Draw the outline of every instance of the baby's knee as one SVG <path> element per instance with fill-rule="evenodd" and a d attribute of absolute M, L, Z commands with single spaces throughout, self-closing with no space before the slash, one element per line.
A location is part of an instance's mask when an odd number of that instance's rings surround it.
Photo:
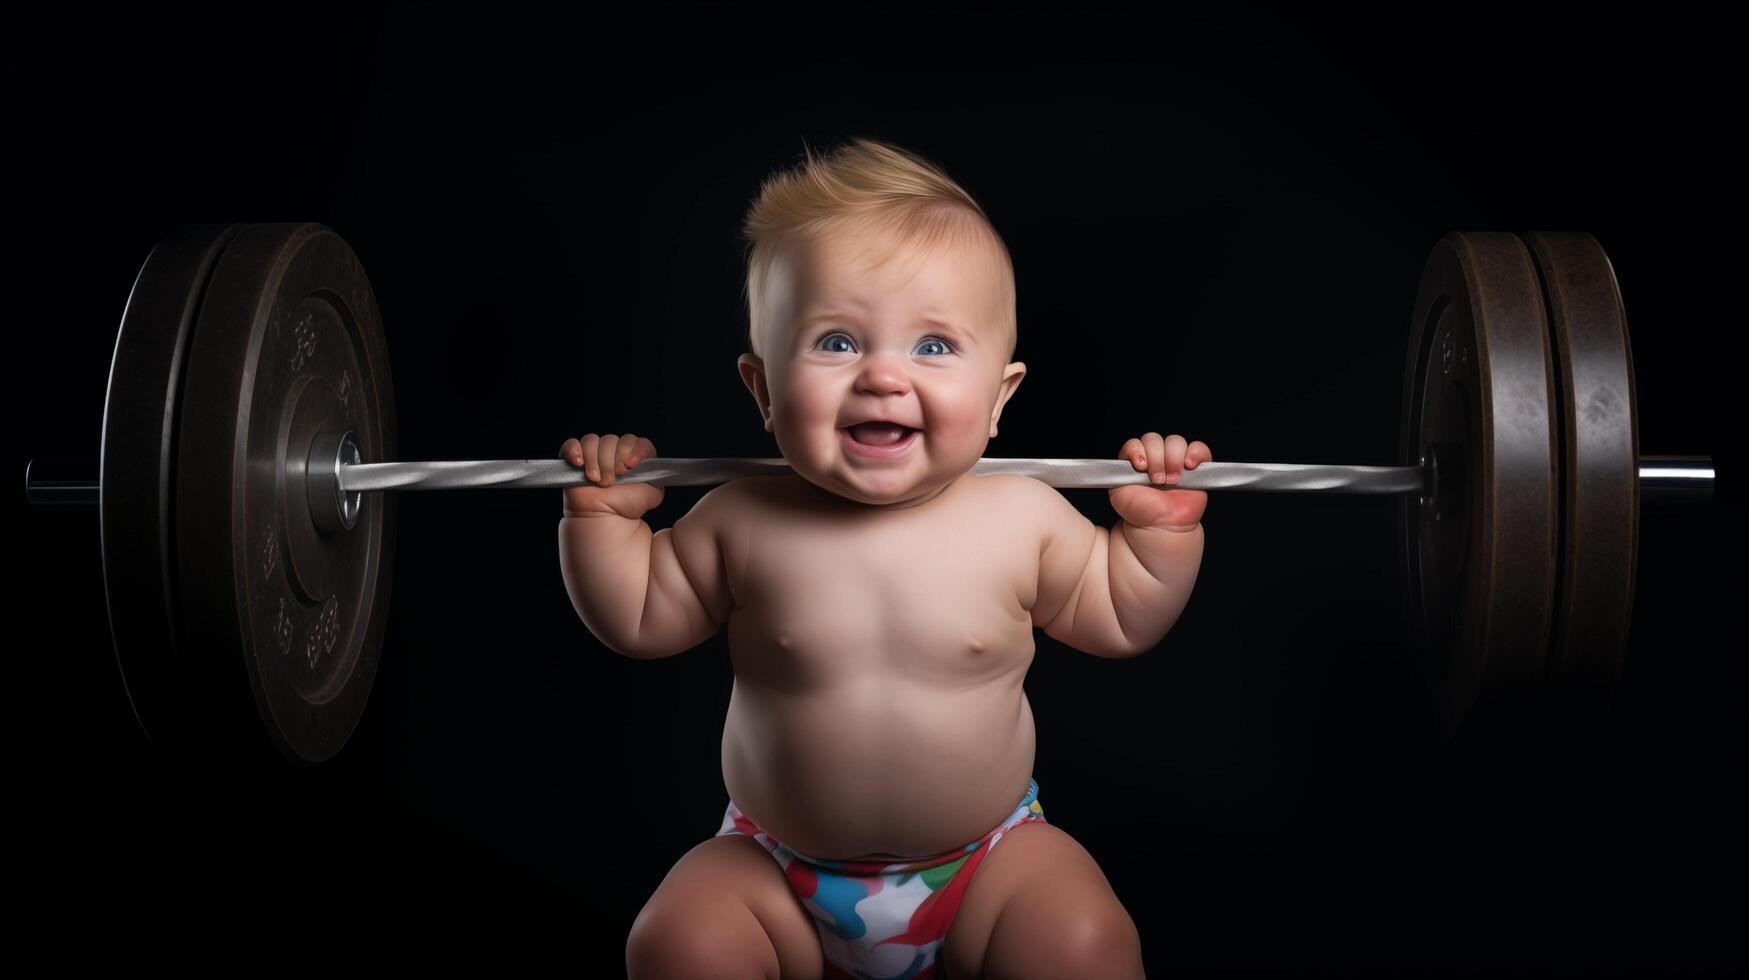
<path fill-rule="evenodd" d="M 1063 922 L 1062 935 L 1058 936 L 1058 948 L 1076 977 L 1127 978 L 1138 980 L 1142 977 L 1142 936 L 1127 911 L 1116 902 L 1082 910 Z"/>
<path fill-rule="evenodd" d="M 1092 980 L 1140 980 L 1143 976 L 1139 933 L 1132 919 L 1119 903 L 1114 902 L 1058 907 L 1048 923 L 1035 923 L 1031 928 L 1017 929 L 1005 921 L 994 935 L 986 954 L 984 976 L 990 980 L 1025 980 L 1070 976 Z"/>
<path fill-rule="evenodd" d="M 740 903 L 696 903 L 666 902 L 647 904 L 633 924 L 626 946 L 626 966 L 629 979 L 653 978 L 681 980 L 720 978 L 724 980 L 779 980 L 779 959 L 762 926 L 750 910 Z"/>
<path fill-rule="evenodd" d="M 1076 975 L 1084 977 L 1139 978 L 1143 977 L 1139 931 L 1133 920 L 1122 906 L 1113 904 L 1077 917 L 1070 925 L 1065 938 L 1070 956 L 1076 965 Z"/>

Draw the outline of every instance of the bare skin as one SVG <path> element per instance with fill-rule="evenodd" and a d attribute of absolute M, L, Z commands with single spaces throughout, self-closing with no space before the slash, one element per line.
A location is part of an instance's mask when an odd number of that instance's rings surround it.
<path fill-rule="evenodd" d="M 806 856 L 834 860 L 924 857 L 962 846 L 1006 819 L 1024 794 L 1034 765 L 1035 725 L 1021 684 L 1034 655 L 1034 626 L 1078 649 L 1112 658 L 1151 649 L 1183 609 L 1200 563 L 1202 494 L 1163 486 L 1209 456 L 1207 446 L 1149 432 L 1118 453 L 1163 485 L 1113 490 L 1118 512 L 1147 522 L 1100 529 L 1080 515 L 1057 491 L 1028 477 L 971 475 L 1026 367 L 1012 361 L 1001 284 L 975 241 L 873 263 L 869 252 L 847 242 L 822 246 L 783 267 L 766 359 L 743 354 L 741 373 L 795 475 L 740 479 L 714 489 L 670 529 L 654 533 L 639 517 L 663 498 L 661 487 L 612 481 L 657 451 L 647 438 L 588 435 L 567 441 L 560 453 L 602 485 L 567 489 L 560 562 L 574 603 L 591 630 L 614 650 L 637 657 L 672 656 L 726 626 L 735 680 L 722 741 L 723 775 L 730 796 L 753 823 Z M 950 937 L 945 957 L 976 968 L 1006 899 L 1025 892 L 1029 875 L 1063 870 L 1123 915 L 1090 858 L 1056 829 L 1031 824 L 1013 829 L 979 874 L 1007 884 L 969 891 L 961 918 L 982 935 Z M 890 458 L 872 458 L 851 445 L 850 425 L 874 416 L 919 430 Z M 1022 963 L 1030 936 L 1017 936 L 1002 953 Z"/>
<path fill-rule="evenodd" d="M 831 859 L 929 856 L 974 840 L 1005 819 L 1026 792 L 1034 757 L 1034 721 L 1021 684 L 1035 652 L 1029 611 L 1037 596 L 1037 545 L 1015 531 L 1025 496 L 1000 489 L 1011 478 L 964 476 L 925 504 L 890 513 L 857 513 L 796 477 L 755 478 L 731 493 L 719 517 L 738 532 L 725 536 L 725 557 L 736 606 L 727 626 L 735 678 L 722 745 L 723 773 L 730 796 L 753 822 L 803 854 Z M 981 547 L 954 548 L 952 542 L 977 540 Z"/>

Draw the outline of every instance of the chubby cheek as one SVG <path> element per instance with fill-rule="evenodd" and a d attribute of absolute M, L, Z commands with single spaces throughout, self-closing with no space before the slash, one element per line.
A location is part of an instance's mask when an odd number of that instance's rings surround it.
<path fill-rule="evenodd" d="M 989 419 L 987 406 L 979 391 L 956 391 L 939 392 L 924 407 L 924 415 L 927 426 L 926 436 L 940 449 L 964 449 L 983 446 L 987 441 Z"/>
<path fill-rule="evenodd" d="M 789 387 L 781 392 L 774 392 L 774 434 L 785 456 L 823 456 L 837 451 L 836 419 L 839 415 L 838 398 L 816 387 L 802 385 Z"/>

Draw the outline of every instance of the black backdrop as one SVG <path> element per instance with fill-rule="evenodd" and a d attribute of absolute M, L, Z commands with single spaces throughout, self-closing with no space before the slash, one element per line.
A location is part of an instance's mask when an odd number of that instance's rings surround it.
<path fill-rule="evenodd" d="M 863 134 L 895 141 L 939 161 L 987 205 L 1018 266 L 1021 358 L 1030 366 L 990 456 L 1107 456 L 1147 429 L 1205 439 L 1219 459 L 1394 463 L 1409 310 L 1426 252 L 1448 230 L 1584 229 L 1611 253 L 1631 318 L 1645 452 L 1723 454 L 1723 340 L 1741 321 L 1727 297 L 1742 250 L 1723 251 L 1737 195 L 1732 57 L 1717 27 L 1645 12 L 1619 20 L 1588 9 L 1440 8 L 1439 16 L 1294 7 L 1136 17 L 1097 3 L 1080 10 L 844 4 L 798 11 L 800 28 L 773 7 L 648 6 L 632 20 L 588 21 L 515 10 L 7 11 L 3 155 L 13 232 L 4 241 L 12 456 L 95 455 L 114 330 L 139 262 L 180 221 L 323 221 L 347 237 L 368 271 L 386 320 L 405 459 L 541 457 L 585 430 L 647 434 L 665 456 L 776 455 L 732 366 L 745 329 L 738 222 L 761 177 L 812 147 Z M 1038 722 L 1037 776 L 1049 818 L 1090 850 L 1141 927 L 1148 971 L 1663 970 L 1744 966 L 1743 665 L 1720 605 L 1742 541 L 1725 510 L 1646 514 L 1627 684 L 1606 729 L 1581 739 L 1430 747 L 1409 702 L 1387 499 L 1226 494 L 1210 499 L 1205 560 L 1189 609 L 1155 651 L 1121 662 L 1081 654 L 1042 635 L 1026 687 Z M 362 727 L 326 768 L 188 774 L 158 761 L 134 724 L 106 630 L 94 515 L 28 513 L 20 491 L 12 663 L 15 895 L 30 897 L 18 941 L 100 957 L 153 953 L 201 962 L 243 943 L 260 963 L 350 949 L 425 965 L 468 951 L 619 972 L 631 920 L 675 859 L 716 830 L 726 801 L 717 752 L 732 677 L 723 633 L 679 657 L 633 662 L 599 645 L 570 607 L 555 561 L 556 492 L 404 494 L 386 653 Z M 704 492 L 676 487 L 648 520 L 666 527 Z M 1066 491 L 1096 523 L 1115 520 L 1103 491 Z"/>

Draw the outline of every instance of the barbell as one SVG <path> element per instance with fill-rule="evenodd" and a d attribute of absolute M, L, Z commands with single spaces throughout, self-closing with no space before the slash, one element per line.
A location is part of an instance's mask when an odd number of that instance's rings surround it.
<path fill-rule="evenodd" d="M 559 488 L 591 482 L 564 459 L 398 462 L 388 353 L 374 296 L 356 255 L 337 233 L 317 223 L 184 225 L 154 247 L 139 270 L 124 311 L 109 375 L 98 461 L 68 471 L 34 459 L 26 470 L 27 497 L 38 508 L 97 508 L 108 613 L 118 662 L 135 716 L 154 744 L 179 753 L 271 746 L 295 765 L 316 766 L 343 748 L 363 712 L 383 644 L 396 529 L 395 491 L 476 488 Z M 1477 704 L 1568 704 L 1606 710 L 1619 686 L 1637 565 L 1638 519 L 1642 488 L 1711 498 L 1711 458 L 1640 456 L 1631 347 L 1614 271 L 1598 241 L 1586 233 L 1452 233 L 1436 243 L 1425 265 L 1411 320 L 1398 464 L 1394 466 L 1213 462 L 1183 472 L 1178 489 L 1395 494 L 1404 608 L 1412 627 L 1418 692 L 1445 742 Z M 979 459 L 974 474 L 1019 473 L 1063 489 L 1149 483 L 1126 459 Z M 615 482 L 687 486 L 790 471 L 781 459 L 648 458 Z"/>

